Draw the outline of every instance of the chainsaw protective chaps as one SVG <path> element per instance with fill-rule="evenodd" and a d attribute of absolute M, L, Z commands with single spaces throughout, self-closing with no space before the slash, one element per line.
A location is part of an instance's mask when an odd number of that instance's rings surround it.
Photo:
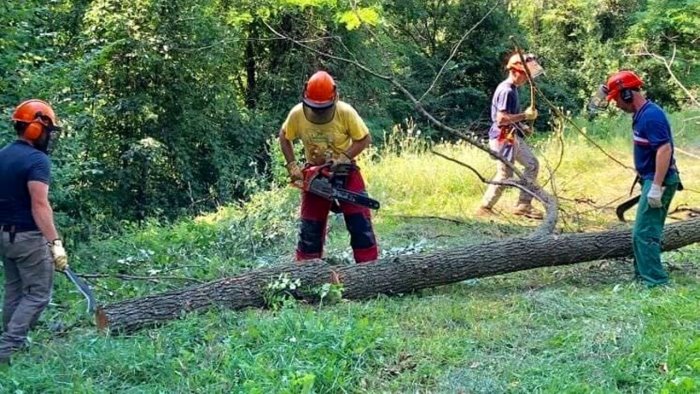
<path fill-rule="evenodd" d="M 332 202 L 321 197 L 308 192 L 302 192 L 299 240 L 296 252 L 296 259 L 299 261 L 313 259 L 322 257 L 325 240 L 328 216 Z M 354 258 L 357 263 L 362 263 L 376 260 L 378 256 L 378 249 L 371 221 L 371 214 L 369 208 L 341 201 L 339 204 L 340 210 L 343 214 L 347 229 L 350 235 Z M 363 179 L 359 170 L 353 169 L 347 176 L 345 183 L 345 188 L 350 191 L 358 193 L 366 193 Z"/>

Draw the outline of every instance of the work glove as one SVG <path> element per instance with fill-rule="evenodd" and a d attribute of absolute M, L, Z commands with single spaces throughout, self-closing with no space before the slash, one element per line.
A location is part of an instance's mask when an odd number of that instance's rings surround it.
<path fill-rule="evenodd" d="M 352 160 L 347 154 L 343 152 L 336 157 L 332 159 L 331 171 L 338 174 L 342 175 L 346 175 L 350 167 L 349 165 L 352 164 Z"/>
<path fill-rule="evenodd" d="M 534 121 L 538 116 L 538 112 L 535 107 L 530 106 L 523 112 L 524 118 L 524 120 L 530 121 Z"/>
<path fill-rule="evenodd" d="M 54 262 L 55 270 L 62 272 L 68 267 L 68 260 L 66 252 L 60 239 L 56 239 L 49 243 L 50 248 L 51 252 Z"/>
<path fill-rule="evenodd" d="M 341 152 L 337 157 L 332 160 L 334 165 L 347 164 L 352 164 L 352 160 L 345 152 Z"/>
<path fill-rule="evenodd" d="M 286 168 L 290 177 L 292 183 L 296 182 L 297 181 L 303 181 L 304 176 L 298 164 L 294 161 L 287 163 Z"/>
<path fill-rule="evenodd" d="M 664 188 L 653 183 L 647 195 L 647 199 L 649 207 L 654 208 L 662 208 L 662 203 L 661 199 L 662 197 Z"/>

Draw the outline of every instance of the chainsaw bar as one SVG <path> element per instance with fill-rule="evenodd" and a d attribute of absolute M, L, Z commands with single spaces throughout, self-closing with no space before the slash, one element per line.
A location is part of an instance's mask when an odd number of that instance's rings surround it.
<path fill-rule="evenodd" d="M 349 191 L 344 189 L 333 189 L 332 198 L 342 201 L 361 206 L 367 207 L 371 209 L 378 210 L 380 207 L 380 202 L 364 195 L 354 192 Z"/>
<path fill-rule="evenodd" d="M 327 179 L 323 178 L 315 178 L 310 183 L 307 191 L 329 200 L 335 199 L 341 201 L 365 207 L 376 210 L 380 208 L 380 203 L 377 201 L 363 194 L 350 191 L 345 189 L 333 187 Z"/>

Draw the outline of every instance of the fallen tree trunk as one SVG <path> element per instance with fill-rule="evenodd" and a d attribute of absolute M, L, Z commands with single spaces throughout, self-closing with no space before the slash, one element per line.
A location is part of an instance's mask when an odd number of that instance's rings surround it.
<path fill-rule="evenodd" d="M 629 229 L 596 233 L 581 233 L 535 237 L 521 237 L 415 255 L 394 257 L 363 265 L 331 266 L 320 260 L 311 261 L 301 265 L 292 264 L 252 271 L 244 274 L 178 290 L 110 304 L 97 310 L 97 328 L 120 332 L 130 332 L 183 316 L 187 312 L 205 310 L 212 307 L 235 309 L 265 306 L 264 296 L 267 285 L 286 273 L 292 279 L 300 279 L 303 288 L 317 288 L 325 283 L 341 282 L 343 286 L 343 299 L 361 299 L 373 297 L 379 294 L 400 294 L 474 278 L 483 277 L 542 267 L 566 265 L 609 258 L 632 256 L 631 235 Z M 672 250 L 700 241 L 700 218 L 666 225 L 663 250 Z M 316 295 L 299 291 L 295 296 L 312 300 Z"/>

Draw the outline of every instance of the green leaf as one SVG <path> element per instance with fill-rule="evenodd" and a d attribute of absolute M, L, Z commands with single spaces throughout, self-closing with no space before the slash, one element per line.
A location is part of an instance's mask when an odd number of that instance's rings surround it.
<path fill-rule="evenodd" d="M 338 17 L 339 22 L 345 25 L 346 29 L 351 31 L 359 27 L 364 23 L 370 26 L 376 26 L 380 21 L 380 15 L 376 8 L 372 7 L 368 7 L 364 8 L 360 8 L 340 13 Z"/>

